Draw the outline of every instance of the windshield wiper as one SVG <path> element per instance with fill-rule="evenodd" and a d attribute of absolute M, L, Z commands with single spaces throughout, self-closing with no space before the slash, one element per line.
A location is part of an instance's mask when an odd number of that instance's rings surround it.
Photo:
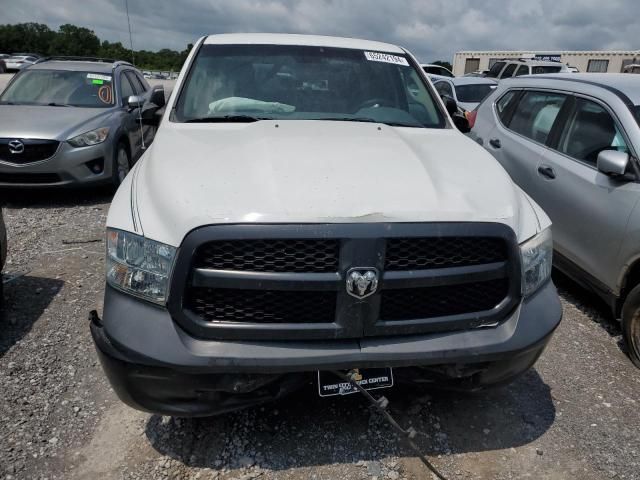
<path fill-rule="evenodd" d="M 358 122 L 375 123 L 383 123 L 374 119 L 365 117 L 320 117 L 318 118 L 314 118 L 311 120 L 332 121 Z"/>
<path fill-rule="evenodd" d="M 58 103 L 54 102 L 51 102 L 47 104 L 47 106 L 62 107 L 70 107 L 74 105 Z"/>
<path fill-rule="evenodd" d="M 355 117 L 351 118 L 347 117 L 323 117 L 316 120 L 338 121 L 353 122 L 377 123 L 384 124 L 389 126 L 400 127 L 406 127 L 423 128 L 423 126 L 419 124 L 415 124 L 398 122 L 387 122 L 366 117 Z"/>
<path fill-rule="evenodd" d="M 246 115 L 227 115 L 223 116 L 216 116 L 202 117 L 185 120 L 185 123 L 248 123 L 255 122 L 261 120 L 267 120 L 267 118 L 263 118 Z"/>

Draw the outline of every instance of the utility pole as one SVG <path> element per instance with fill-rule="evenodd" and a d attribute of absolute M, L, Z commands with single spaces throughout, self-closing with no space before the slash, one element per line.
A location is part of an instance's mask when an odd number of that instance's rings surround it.
<path fill-rule="evenodd" d="M 128 0 L 125 0 L 125 5 L 127 18 L 128 26 L 130 41 L 130 46 L 132 58 L 132 64 L 136 65 L 135 64 L 135 58 L 133 45 L 132 36 L 131 26 L 128 7 Z"/>

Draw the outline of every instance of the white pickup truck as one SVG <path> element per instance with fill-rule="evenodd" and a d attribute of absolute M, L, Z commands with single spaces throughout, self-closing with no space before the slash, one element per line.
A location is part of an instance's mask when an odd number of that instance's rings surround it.
<path fill-rule="evenodd" d="M 391 387 L 396 382 L 429 382 L 450 388 L 475 389 L 507 382 L 534 365 L 561 319 L 561 306 L 550 278 L 552 247 L 549 219 L 488 153 L 456 129 L 446 107 L 412 55 L 399 46 L 363 40 L 299 35 L 233 34 L 202 37 L 192 49 L 161 119 L 155 120 L 153 104 L 143 107 L 143 122 L 159 124 L 156 139 L 119 188 L 108 215 L 106 288 L 103 317 L 92 315 L 91 330 L 103 368 L 121 399 L 135 408 L 176 416 L 206 416 L 273 400 L 314 381 L 320 395 L 351 393 L 332 372 L 358 369 L 365 388 Z"/>

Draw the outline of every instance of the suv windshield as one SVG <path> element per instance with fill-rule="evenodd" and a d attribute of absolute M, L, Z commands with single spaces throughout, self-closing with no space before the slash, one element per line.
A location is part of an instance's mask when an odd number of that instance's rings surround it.
<path fill-rule="evenodd" d="M 532 66 L 532 74 L 541 74 L 556 73 L 560 72 L 562 67 L 560 66 Z"/>
<path fill-rule="evenodd" d="M 456 96 L 459 102 L 468 103 L 476 103 L 480 102 L 498 86 L 490 84 L 470 84 L 468 85 L 455 86 Z"/>
<path fill-rule="evenodd" d="M 111 75 L 76 71 L 54 70 L 26 70 L 19 74 L 0 97 L 0 104 L 70 106 L 99 108 L 112 107 L 114 100 Z"/>
<path fill-rule="evenodd" d="M 201 121 L 249 121 L 259 119 L 370 121 L 402 126 L 443 128 L 447 124 L 435 100 L 412 61 L 405 56 L 338 48 L 276 45 L 203 45 L 199 51 L 179 96 L 171 119 L 178 122 Z"/>

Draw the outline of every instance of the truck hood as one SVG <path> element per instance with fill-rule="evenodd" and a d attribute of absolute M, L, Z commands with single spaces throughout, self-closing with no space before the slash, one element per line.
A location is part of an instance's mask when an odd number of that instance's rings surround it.
<path fill-rule="evenodd" d="M 365 222 L 499 222 L 510 226 L 520 238 L 532 236 L 540 226 L 529 202 L 498 163 L 474 142 L 455 130 L 389 127 L 385 125 L 334 121 L 262 121 L 244 124 L 162 124 L 154 142 L 124 187 L 133 182 L 133 199 L 116 199 L 115 203 L 132 205 L 135 221 L 126 225 L 122 219 L 124 206 L 112 208 L 108 224 L 119 229 L 132 226 L 149 238 L 178 247 L 187 232 L 204 225 L 242 223 L 340 223 Z"/>
<path fill-rule="evenodd" d="M 111 109 L 91 108 L 20 105 L 0 105 L 0 138 L 29 138 L 65 140 L 72 137 L 74 133 L 82 133 L 91 129 L 90 127 L 85 129 L 81 132 L 77 132 L 78 128 L 90 123 L 99 118 L 111 115 Z"/>

